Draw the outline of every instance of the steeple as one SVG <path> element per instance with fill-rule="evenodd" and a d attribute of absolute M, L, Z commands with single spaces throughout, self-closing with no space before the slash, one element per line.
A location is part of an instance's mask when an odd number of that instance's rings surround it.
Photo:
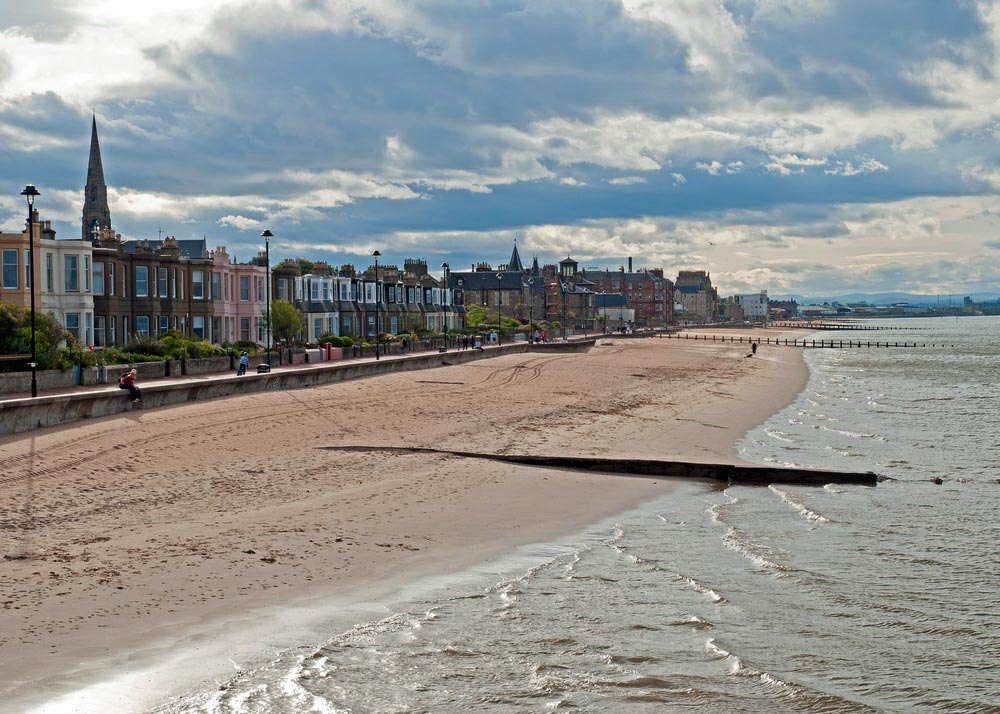
<path fill-rule="evenodd" d="M 91 143 L 82 219 L 82 236 L 84 240 L 99 241 L 101 232 L 112 228 L 107 198 L 107 188 L 104 177 L 95 114 L 93 118 Z"/>
<path fill-rule="evenodd" d="M 507 267 L 508 271 L 524 272 L 524 268 L 518 253 L 517 246 L 515 241 L 512 255 Z"/>

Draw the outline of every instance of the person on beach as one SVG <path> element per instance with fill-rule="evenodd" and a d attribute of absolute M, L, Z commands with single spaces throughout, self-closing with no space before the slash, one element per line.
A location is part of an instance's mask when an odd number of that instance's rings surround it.
<path fill-rule="evenodd" d="M 754 356 L 756 354 L 758 347 L 758 342 L 754 341 L 751 346 L 751 352 Z"/>
<path fill-rule="evenodd" d="M 137 370 L 134 368 L 122 376 L 120 380 L 119 387 L 123 389 L 127 389 L 132 403 L 142 402 L 143 401 L 141 392 L 135 382 L 137 374 Z"/>
<path fill-rule="evenodd" d="M 248 364 L 248 355 L 245 351 L 241 353 L 237 375 L 237 376 L 241 376 L 245 374 L 247 370 Z"/>

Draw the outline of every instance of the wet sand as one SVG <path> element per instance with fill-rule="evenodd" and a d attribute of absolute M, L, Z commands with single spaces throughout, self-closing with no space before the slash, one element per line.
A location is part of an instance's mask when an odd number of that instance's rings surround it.
<path fill-rule="evenodd" d="M 587 354 L 525 354 L 294 391 L 252 395 L 146 411 L 0 439 L 0 481 L 6 496 L 0 519 L 0 698 L 14 712 L 48 701 L 47 710 L 139 710 L 166 694 L 223 681 L 247 661 L 323 634 L 335 606 L 375 602 L 415 579 L 497 560 L 521 546 L 567 535 L 677 486 L 670 480 L 560 471 L 439 455 L 374 452 L 337 453 L 316 448 L 329 445 L 420 446 L 472 451 L 733 462 L 738 459 L 734 446 L 741 435 L 793 400 L 808 376 L 798 348 L 763 348 L 749 359 L 747 345 L 606 338 Z"/>

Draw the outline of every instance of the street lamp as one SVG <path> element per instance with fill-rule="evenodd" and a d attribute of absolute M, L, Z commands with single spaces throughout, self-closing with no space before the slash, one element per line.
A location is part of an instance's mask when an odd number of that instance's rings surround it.
<path fill-rule="evenodd" d="M 532 290 L 533 278 L 528 278 L 526 282 L 528 289 L 529 311 L 529 333 L 533 328 L 533 295 Z"/>
<path fill-rule="evenodd" d="M 498 272 L 496 276 L 498 283 L 497 309 L 498 315 L 498 322 L 497 341 L 498 347 L 500 344 L 501 320 L 501 287 L 502 273 Z"/>
<path fill-rule="evenodd" d="M 443 287 L 442 298 L 443 324 L 445 336 L 445 345 L 447 348 L 448 318 L 448 279 L 449 265 L 447 262 L 443 262 L 441 266 L 443 274 Z"/>
<path fill-rule="evenodd" d="M 271 298 L 269 280 L 270 275 L 269 252 L 269 239 L 274 236 L 269 229 L 265 229 L 261 235 L 265 240 L 266 271 L 265 276 L 266 319 L 265 330 L 266 328 L 266 361 L 268 373 L 271 369 L 271 338 L 272 332 L 270 318 L 270 304 Z"/>
<path fill-rule="evenodd" d="M 30 296 L 31 364 L 31 398 L 37 397 L 37 386 L 36 371 L 37 367 L 36 352 L 35 298 L 35 269 L 33 227 L 33 205 L 35 198 L 41 194 L 35 186 L 28 184 L 20 194 L 26 197 L 28 209 L 28 232 L 30 269 L 29 270 Z"/>
<path fill-rule="evenodd" d="M 378 277 L 378 260 L 381 254 L 377 249 L 372 253 L 375 263 L 375 328 L 376 350 L 376 360 L 379 360 L 380 354 L 379 323 L 379 301 L 378 286 L 379 282 Z"/>
<path fill-rule="evenodd" d="M 623 312 L 625 300 L 625 270 L 624 266 L 620 266 L 621 274 L 621 287 L 620 316 L 620 330 L 624 333 L 624 327 Z"/>

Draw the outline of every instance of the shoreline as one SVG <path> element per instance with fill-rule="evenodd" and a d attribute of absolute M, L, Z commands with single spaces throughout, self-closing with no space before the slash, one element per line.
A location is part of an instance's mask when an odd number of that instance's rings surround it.
<path fill-rule="evenodd" d="M 6 522 L 4 552 L 23 552 L 25 560 L 3 560 L 5 606 L 1 694 L 18 710 L 69 695 L 83 712 L 85 695 L 127 712 L 140 688 L 154 693 L 146 706 L 172 693 L 150 680 L 155 662 L 188 676 L 173 693 L 228 678 L 241 663 L 323 635 L 330 612 L 383 600 L 417 581 L 505 559 L 526 546 L 567 537 L 679 487 L 672 481 L 467 462 L 442 456 L 377 454 L 334 456 L 308 446 L 356 442 L 467 446 L 499 453 L 573 453 L 741 462 L 736 447 L 745 434 L 795 399 L 809 374 L 799 350 L 763 350 L 749 360 L 738 346 L 605 339 L 587 355 L 511 355 L 483 362 L 290 392 L 242 396 L 0 440 L 0 463 L 12 463 L 20 531 Z"/>

